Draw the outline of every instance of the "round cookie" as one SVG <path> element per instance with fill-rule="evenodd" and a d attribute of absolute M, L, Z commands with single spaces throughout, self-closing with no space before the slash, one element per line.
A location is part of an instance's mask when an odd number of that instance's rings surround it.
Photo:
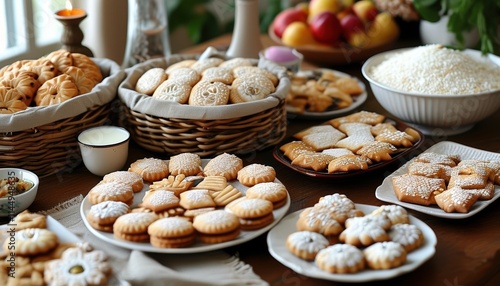
<path fill-rule="evenodd" d="M 131 164 L 128 170 L 136 173 L 142 176 L 143 180 L 151 182 L 158 181 L 164 178 L 169 174 L 168 163 L 163 160 L 155 158 L 144 158 L 136 161 Z"/>
<path fill-rule="evenodd" d="M 412 224 L 405 224 L 399 223 L 401 224 L 395 224 L 389 229 L 388 233 L 392 241 L 397 242 L 402 245 L 405 249 L 407 253 L 408 253 L 418 248 L 422 245 L 424 241 L 424 237 L 422 231 L 416 226 Z"/>
<path fill-rule="evenodd" d="M 238 237 L 240 233 L 240 223 L 238 218 L 235 214 L 221 210 L 215 210 L 195 216 L 193 220 L 193 227 L 197 230 L 200 241 L 210 244 L 224 242 L 232 240 Z"/>
<path fill-rule="evenodd" d="M 299 218 L 296 223 L 296 227 L 298 231 L 310 231 L 319 233 L 326 237 L 332 244 L 338 242 L 338 236 L 344 229 L 343 225 L 336 220 L 331 216 L 332 212 L 327 208 L 320 208 L 310 207 L 305 209 L 300 213 Z"/>
<path fill-rule="evenodd" d="M 113 172 L 105 175 L 102 180 L 104 182 L 112 182 L 112 181 L 125 184 L 131 186 L 134 193 L 140 192 L 143 188 L 144 187 L 144 183 L 142 178 L 143 177 L 138 174 L 134 172 L 128 171 L 115 171 Z"/>
<path fill-rule="evenodd" d="M 151 68 L 145 72 L 139 78 L 136 84 L 135 89 L 137 92 L 142 93 L 148 95 L 152 95 L 159 86 L 169 77 L 163 68 Z"/>
<path fill-rule="evenodd" d="M 339 236 L 339 241 L 356 246 L 368 246 L 374 243 L 391 240 L 386 231 L 390 228 L 391 224 L 390 220 L 384 216 L 374 216 L 366 215 L 368 216 L 350 218 L 345 222 L 346 228 Z"/>
<path fill-rule="evenodd" d="M 130 205 L 133 200 L 134 193 L 131 186 L 116 182 L 112 181 L 113 182 L 101 182 L 96 185 L 90 190 L 88 194 L 89 200 L 93 205 L 100 203 L 104 201 L 120 201 Z"/>
<path fill-rule="evenodd" d="M 29 108 L 23 100 L 23 95 L 16 90 L 10 88 L 0 87 L 0 114 L 10 114 L 18 112 Z"/>
<path fill-rule="evenodd" d="M 206 69 L 202 74 L 202 80 L 213 82 L 215 81 L 225 83 L 223 84 L 231 85 L 234 79 L 233 73 L 232 73 L 231 69 L 220 67 L 213 67 Z"/>
<path fill-rule="evenodd" d="M 183 104 L 187 103 L 192 89 L 192 86 L 186 82 L 175 80 L 168 79 L 160 84 L 156 89 L 153 94 L 153 98 L 169 101 L 176 102 Z"/>
<path fill-rule="evenodd" d="M 316 208 L 321 207 L 325 207 L 331 211 L 331 215 L 333 219 L 337 220 L 339 223 L 344 224 L 346 220 L 350 217 L 352 213 L 355 209 L 355 205 L 353 201 L 349 199 L 346 195 L 342 194 L 335 193 L 335 194 L 328 195 L 321 197 L 314 207 Z"/>
<path fill-rule="evenodd" d="M 48 54 L 48 55 L 44 58 L 50 60 L 56 67 L 59 71 L 64 73 L 67 69 L 68 67 L 73 66 L 74 60 L 72 54 L 66 50 L 60 49 L 61 50 L 54 51 Z"/>
<path fill-rule="evenodd" d="M 42 58 L 37 60 L 32 60 L 23 65 L 20 69 L 23 70 L 27 70 L 36 73 L 38 76 L 38 80 L 40 84 L 42 84 L 46 81 L 57 76 L 59 71 L 58 71 L 56 66 L 49 60 L 47 59 Z"/>
<path fill-rule="evenodd" d="M 265 199 L 253 198 L 242 197 L 231 202 L 225 207 L 226 210 L 236 215 L 240 220 L 241 229 L 246 230 L 253 230 L 262 228 L 270 224 L 274 221 L 273 210 L 273 206 L 271 202 Z"/>
<path fill-rule="evenodd" d="M 265 69 L 255 66 L 240 66 L 234 68 L 233 71 L 235 78 L 238 77 L 248 74 L 260 74 L 270 79 L 274 86 L 278 86 L 277 85 L 279 81 L 278 77 L 271 72 Z"/>
<path fill-rule="evenodd" d="M 287 249 L 293 254 L 298 257 L 307 260 L 314 260 L 318 252 L 323 249 L 329 246 L 329 241 L 322 235 L 318 233 L 309 231 L 299 231 L 291 234 L 287 237 L 286 244 Z"/>
<path fill-rule="evenodd" d="M 50 251 L 56 247 L 58 243 L 58 236 L 54 233 L 48 229 L 34 228 L 26 228 L 15 232 L 15 238 L 14 242 L 9 239 L 4 241 L 3 248 L 5 253 L 15 252 L 16 256 L 25 256 L 36 255 L 46 253 Z M 15 244 L 15 250 L 8 247 L 12 247 L 11 243 L 16 243 Z"/>
<path fill-rule="evenodd" d="M 371 245 L 365 249 L 363 251 L 367 265 L 372 269 L 389 269 L 401 266 L 406 262 L 407 258 L 407 254 L 403 246 L 396 242 L 390 241 L 386 241 L 384 242 L 379 242 Z"/>
<path fill-rule="evenodd" d="M 147 212 L 131 212 L 118 217 L 114 224 L 113 229 L 114 237 L 118 239 L 136 242 L 148 242 L 150 238 L 148 232 L 148 228 L 152 223 L 158 219 L 157 215 L 153 213 Z"/>
<path fill-rule="evenodd" d="M 24 70 L 11 70 L 13 71 L 6 72 L 0 80 L 0 86 L 3 86 L 7 88 L 11 88 L 17 91 L 22 96 L 21 100 L 28 106 L 30 105 L 32 101 L 40 86 L 38 79 L 37 81 L 38 76 L 36 73 Z"/>
<path fill-rule="evenodd" d="M 398 205 L 382 205 L 371 213 L 371 215 L 386 215 L 389 220 L 391 221 L 392 225 L 398 224 L 399 223 L 406 224 L 410 223 L 409 218 L 409 216 L 406 210 L 402 207 Z"/>
<path fill-rule="evenodd" d="M 193 59 L 187 59 L 173 64 L 167 67 L 165 71 L 167 74 L 174 70 L 179 68 L 190 67 L 197 61 Z"/>
<path fill-rule="evenodd" d="M 273 208 L 276 209 L 282 207 L 286 202 L 287 196 L 287 192 L 286 188 L 283 184 L 275 182 L 263 182 L 265 183 L 260 183 L 253 186 L 246 190 L 246 198 L 257 198 L 264 199 L 269 201 L 273 204 Z"/>
<path fill-rule="evenodd" d="M 365 268 L 365 262 L 363 252 L 355 246 L 348 244 L 334 244 L 323 249 L 318 252 L 315 259 L 315 264 L 321 269 L 328 272 L 333 273 L 342 274 L 355 273 L 360 271 Z"/>
<path fill-rule="evenodd" d="M 16 216 L 11 223 L 16 225 L 16 230 L 20 230 L 28 228 L 45 228 L 47 227 L 46 216 L 41 214 L 33 213 L 29 212 L 28 210 L 24 210 L 24 211 L 16 215 Z"/>
<path fill-rule="evenodd" d="M 250 187 L 259 183 L 268 182 L 273 182 L 276 177 L 276 173 L 273 167 L 255 163 L 246 166 L 239 170 L 237 174 L 237 180 L 242 184 L 246 186 Z"/>
<path fill-rule="evenodd" d="M 190 67 L 194 69 L 199 73 L 201 74 L 205 70 L 211 67 L 215 67 L 220 65 L 220 64 L 224 62 L 224 60 L 219 58 L 204 58 L 206 59 L 198 60 L 190 66 Z"/>
<path fill-rule="evenodd" d="M 206 176 L 223 176 L 229 181 L 237 179 L 237 175 L 239 170 L 243 169 L 243 163 L 242 159 L 233 154 L 223 153 L 209 160 L 205 167 L 203 171 Z"/>
<path fill-rule="evenodd" d="M 96 84 L 102 81 L 103 77 L 99 67 L 94 61 L 87 56 L 83 54 L 79 53 L 72 53 L 73 61 L 73 66 L 77 67 L 81 69 L 85 72 L 86 76 L 93 80 Z"/>
<path fill-rule="evenodd" d="M 202 106 L 208 106 L 227 105 L 230 95 L 231 91 L 231 87 L 221 82 L 211 82 L 202 80 L 198 82 L 191 91 L 188 101 L 189 105 Z"/>
<path fill-rule="evenodd" d="M 275 87 L 272 81 L 268 78 L 262 75 L 256 74 L 244 74 L 244 75 L 237 77 L 233 82 L 231 86 L 231 91 L 229 101 L 233 103 L 249 102 L 263 99 L 265 98 L 275 91 Z"/>
<path fill-rule="evenodd" d="M 197 71 L 191 68 L 185 67 L 181 68 L 179 68 L 168 72 L 168 79 L 171 80 L 177 81 L 184 82 L 190 85 L 191 86 L 193 86 L 200 80 L 201 76 Z"/>
<path fill-rule="evenodd" d="M 161 212 L 171 208 L 178 207 L 180 199 L 176 196 L 174 192 L 166 190 L 159 189 L 152 191 L 148 191 L 143 198 L 141 206 L 149 209 L 155 212 Z"/>
<path fill-rule="evenodd" d="M 41 106 L 46 106 L 61 103 L 74 97 L 79 94 L 78 88 L 73 79 L 70 75 L 62 74 L 58 76 L 46 81 L 38 90 L 34 98 L 36 105 Z"/>
<path fill-rule="evenodd" d="M 73 79 L 74 82 L 77 87 L 79 95 L 80 94 L 84 94 L 90 92 L 96 84 L 91 78 L 87 77 L 86 73 L 81 69 L 77 67 L 72 66 L 67 69 L 66 74 L 70 75 Z"/>
<path fill-rule="evenodd" d="M 225 68 L 232 69 L 243 66 L 252 66 L 253 64 L 251 60 L 246 58 L 241 57 L 237 57 L 235 58 L 229 59 L 223 62 L 219 65 L 219 67 L 223 67 Z"/>
<path fill-rule="evenodd" d="M 188 219 L 180 217 L 168 217 L 154 221 L 148 228 L 148 233 L 150 236 L 150 242 L 154 247 L 165 248 L 175 248 L 186 247 L 193 244 L 195 240 L 195 231 L 193 225 Z"/>
<path fill-rule="evenodd" d="M 129 212 L 130 210 L 128 205 L 122 202 L 116 201 L 105 201 L 91 206 L 89 211 L 87 214 L 87 219 L 90 225 L 96 229 L 107 232 L 113 232 L 113 225 L 117 218 Z"/>
<path fill-rule="evenodd" d="M 181 174 L 187 176 L 191 176 L 198 175 L 202 170 L 201 163 L 201 159 L 199 155 L 192 153 L 181 153 L 170 157 L 169 164 L 168 162 L 170 174 L 175 176 Z"/>

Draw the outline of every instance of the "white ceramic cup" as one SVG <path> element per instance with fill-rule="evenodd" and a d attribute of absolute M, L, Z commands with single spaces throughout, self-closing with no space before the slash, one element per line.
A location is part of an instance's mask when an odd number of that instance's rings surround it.
<path fill-rule="evenodd" d="M 78 141 L 83 161 L 87 169 L 92 173 L 99 176 L 103 176 L 114 171 L 122 169 L 125 164 L 128 157 L 128 147 L 130 139 L 130 134 L 125 128 L 114 126 L 99 126 L 85 130 L 78 135 Z"/>

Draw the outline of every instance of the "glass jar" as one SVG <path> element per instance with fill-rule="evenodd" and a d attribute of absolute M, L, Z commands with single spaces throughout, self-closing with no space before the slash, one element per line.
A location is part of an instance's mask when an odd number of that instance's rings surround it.
<path fill-rule="evenodd" d="M 170 55 L 170 48 L 167 15 L 166 8 L 163 0 L 128 0 L 128 19 L 127 42 L 124 59 L 122 66 L 126 68 L 153 58 L 158 58 Z"/>

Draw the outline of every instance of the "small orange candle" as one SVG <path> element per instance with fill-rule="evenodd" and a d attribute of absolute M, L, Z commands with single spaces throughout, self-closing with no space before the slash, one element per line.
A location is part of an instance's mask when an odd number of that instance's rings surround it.
<path fill-rule="evenodd" d="M 58 11 L 56 13 L 57 16 L 64 17 L 80 17 L 86 15 L 86 12 L 82 9 L 77 8 L 73 8 L 70 0 L 66 0 L 66 8 Z"/>

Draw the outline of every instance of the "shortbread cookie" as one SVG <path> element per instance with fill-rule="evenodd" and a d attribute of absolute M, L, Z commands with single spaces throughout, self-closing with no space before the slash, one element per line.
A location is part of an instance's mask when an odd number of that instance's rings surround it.
<path fill-rule="evenodd" d="M 176 196 L 174 192 L 166 190 L 158 189 L 160 190 L 148 191 L 143 198 L 141 205 L 143 207 L 150 209 L 155 212 L 159 212 L 179 206 L 180 202 L 180 198 Z"/>
<path fill-rule="evenodd" d="M 364 146 L 376 140 L 375 139 L 371 134 L 359 134 L 361 135 L 353 134 L 355 135 L 347 136 L 347 137 L 340 140 L 334 145 L 334 147 L 341 148 L 345 148 L 350 150 L 355 153 L 356 152 Z"/>
<path fill-rule="evenodd" d="M 195 70 L 200 74 L 205 70 L 212 67 L 216 67 L 220 65 L 220 64 L 224 62 L 224 60 L 219 58 L 214 57 L 210 58 L 207 58 L 199 60 L 198 60 L 189 67 Z"/>
<path fill-rule="evenodd" d="M 309 231 L 299 231 L 288 235 L 286 242 L 286 246 L 289 251 L 296 256 L 303 259 L 308 260 L 314 260 L 318 252 L 323 249 L 329 246 L 329 241 L 322 235 L 318 233 Z"/>
<path fill-rule="evenodd" d="M 231 103 L 235 103 L 250 102 L 263 99 L 267 97 L 275 91 L 275 87 L 272 81 L 268 78 L 262 75 L 256 74 L 246 74 L 236 78 L 231 85 L 230 100 Z"/>
<path fill-rule="evenodd" d="M 233 68 L 233 72 L 235 77 L 240 77 L 247 74 L 260 74 L 270 79 L 274 86 L 277 86 L 279 81 L 278 77 L 274 74 L 266 69 L 255 66 L 241 66 Z"/>
<path fill-rule="evenodd" d="M 211 207 L 215 207 L 216 205 L 213 199 L 210 195 L 208 190 L 196 189 L 197 190 L 189 190 L 184 192 L 180 194 L 180 200 L 179 205 L 187 210 L 200 208 Z"/>
<path fill-rule="evenodd" d="M 354 155 L 354 153 L 350 150 L 346 148 L 331 148 L 323 150 L 322 149 L 322 153 L 329 155 L 335 158 L 345 155 Z"/>
<path fill-rule="evenodd" d="M 104 176 L 102 181 L 105 182 L 110 182 L 112 181 L 122 183 L 131 186 L 134 193 L 140 192 L 143 188 L 144 187 L 144 183 L 141 175 L 138 174 L 134 172 L 126 171 L 115 171 Z"/>
<path fill-rule="evenodd" d="M 339 223 L 344 224 L 346 220 L 350 217 L 354 216 L 358 216 L 355 211 L 356 209 L 354 202 L 345 195 L 343 194 L 334 193 L 330 195 L 326 195 L 320 198 L 314 206 L 315 210 L 321 208 L 325 209 L 329 212 L 329 216 L 333 219 L 337 220 Z"/>
<path fill-rule="evenodd" d="M 409 218 L 408 212 L 402 207 L 398 205 L 382 205 L 370 213 L 370 215 L 381 215 L 385 216 L 391 221 L 392 225 L 399 224 L 406 224 L 410 223 Z"/>
<path fill-rule="evenodd" d="M 285 205 L 287 198 L 287 190 L 285 186 L 281 183 L 275 182 L 266 182 L 264 183 L 260 183 L 253 186 L 246 190 L 246 198 L 257 198 L 264 199 L 270 201 L 273 205 L 273 209 L 279 208 Z"/>
<path fill-rule="evenodd" d="M 228 68 L 220 67 L 221 66 L 217 67 L 212 67 L 207 69 L 203 71 L 201 79 L 206 81 L 215 82 L 221 82 L 228 85 L 231 85 L 234 79 L 234 76 L 232 70 Z"/>
<path fill-rule="evenodd" d="M 205 167 L 203 171 L 206 176 L 224 176 L 228 181 L 235 180 L 237 177 L 238 171 L 243 168 L 243 162 L 240 158 L 233 154 L 223 153 L 209 160 Z"/>
<path fill-rule="evenodd" d="M 293 133 L 293 137 L 299 140 L 302 140 L 303 137 L 307 135 L 315 133 L 328 132 L 337 132 L 338 130 L 332 126 L 330 125 L 316 125 L 318 126 L 313 126 L 306 129 L 300 131 L 294 134 Z M 344 136 L 345 138 L 345 133 Z"/>
<path fill-rule="evenodd" d="M 143 73 L 139 78 L 136 84 L 135 89 L 137 92 L 142 93 L 148 95 L 152 95 L 158 87 L 162 83 L 166 80 L 168 76 L 164 69 L 156 67 L 157 68 L 152 68 Z"/>
<path fill-rule="evenodd" d="M 161 180 L 169 175 L 168 163 L 163 160 L 155 158 L 144 158 L 137 160 L 131 164 L 128 170 L 136 173 L 142 176 L 143 180 L 150 182 L 158 181 Z"/>
<path fill-rule="evenodd" d="M 478 189 L 485 188 L 488 181 L 488 177 L 484 175 L 476 174 L 468 174 L 470 175 L 462 174 L 458 174 L 457 170 L 452 170 L 448 185 L 448 189 L 455 187 L 459 187 L 465 189 Z"/>
<path fill-rule="evenodd" d="M 355 122 L 349 122 L 341 124 L 338 128 L 339 130 L 343 132 L 348 136 L 357 135 L 372 135 L 371 128 L 373 127 L 370 125 L 365 123 Z"/>
<path fill-rule="evenodd" d="M 185 210 L 185 211 L 182 216 L 192 222 L 196 216 L 212 211 L 213 211 L 217 208 L 213 207 L 202 207 L 204 208 L 200 208 Z"/>
<path fill-rule="evenodd" d="M 217 207 L 223 207 L 235 200 L 243 196 L 243 195 L 238 189 L 231 185 L 227 185 L 223 190 L 215 192 L 210 193 Z"/>
<path fill-rule="evenodd" d="M 323 171 L 327 169 L 328 165 L 335 157 L 332 156 L 325 153 L 319 152 L 313 153 L 305 153 L 299 154 L 296 158 L 291 161 L 291 164 L 297 166 L 307 169 L 311 169 L 315 171 Z"/>
<path fill-rule="evenodd" d="M 136 242 L 148 242 L 150 238 L 147 231 L 149 226 L 158 219 L 157 215 L 153 213 L 147 212 L 130 212 L 119 217 L 114 223 L 113 228 L 114 237 L 118 239 Z"/>
<path fill-rule="evenodd" d="M 365 123 L 373 126 L 383 122 L 385 120 L 385 116 L 382 115 L 374 112 L 364 111 L 360 111 L 355 113 L 345 116 L 329 120 L 328 123 L 337 128 L 338 127 L 342 124 L 344 123 L 353 122 Z"/>
<path fill-rule="evenodd" d="M 189 98 L 192 88 L 193 87 L 186 82 L 175 80 L 167 79 L 160 84 L 155 90 L 152 95 L 152 97 L 157 99 L 180 103 L 180 104 L 184 104 L 188 102 Z"/>
<path fill-rule="evenodd" d="M 230 86 L 225 84 L 221 82 L 212 82 L 203 80 L 198 82 L 191 91 L 188 102 L 189 105 L 202 106 L 211 106 L 226 105 L 228 102 L 231 90 Z"/>
<path fill-rule="evenodd" d="M 165 69 L 165 71 L 167 74 L 171 72 L 176 69 L 181 68 L 190 67 L 197 61 L 193 59 L 186 59 L 173 64 L 169 66 Z"/>
<path fill-rule="evenodd" d="M 238 67 L 249 66 L 253 66 L 253 63 L 249 59 L 241 57 L 234 57 L 236 58 L 229 59 L 221 63 L 220 63 L 219 67 L 222 67 L 230 69 L 234 69 Z"/>
<path fill-rule="evenodd" d="M 176 196 L 180 196 L 181 193 L 188 190 L 192 185 L 193 183 L 192 181 L 186 180 L 186 176 L 183 174 L 179 174 L 175 176 L 171 175 L 170 175 L 166 178 L 165 178 L 160 181 L 156 181 L 148 187 L 150 191 L 159 190 L 166 190 L 174 192 Z"/>
<path fill-rule="evenodd" d="M 447 182 L 449 181 L 451 174 L 451 167 L 447 165 L 432 163 L 413 161 L 408 166 L 408 174 L 412 175 L 423 176 L 431 178 L 439 178 L 443 179 Z"/>
<path fill-rule="evenodd" d="M 391 155 L 397 151 L 397 148 L 393 145 L 389 143 L 385 142 L 374 141 L 365 145 L 358 150 L 355 154 L 366 157 L 375 162 L 388 161 L 392 159 Z"/>
<path fill-rule="evenodd" d="M 328 165 L 328 173 L 346 172 L 350 171 L 361 170 L 366 170 L 370 164 L 373 164 L 369 158 L 353 155 L 345 155 L 336 158 L 331 161 Z"/>
<path fill-rule="evenodd" d="M 201 76 L 202 75 L 195 70 L 191 68 L 185 67 L 182 68 L 179 68 L 168 72 L 168 80 L 173 81 L 177 81 L 186 83 L 190 85 L 190 86 L 194 86 L 200 80 Z"/>
<path fill-rule="evenodd" d="M 391 241 L 385 241 L 376 243 L 368 247 L 363 251 L 368 267 L 372 269 L 390 269 L 401 266 L 405 263 L 407 259 L 407 255 L 406 251 L 401 244 Z"/>
<path fill-rule="evenodd" d="M 237 174 L 237 180 L 242 184 L 246 186 L 250 187 L 256 184 L 266 182 L 273 182 L 276 177 L 276 173 L 273 167 L 265 165 L 255 163 L 246 166 L 239 170 Z"/>
<path fill-rule="evenodd" d="M 478 196 L 478 200 L 489 200 L 493 198 L 495 193 L 495 186 L 492 181 L 488 181 L 485 186 L 484 188 L 474 189 L 464 189 L 464 191 L 469 192 Z"/>
<path fill-rule="evenodd" d="M 191 246 L 195 240 L 195 231 L 191 222 L 185 218 L 179 217 L 168 217 L 154 221 L 148 228 L 148 233 L 150 236 L 150 242 L 154 247 L 163 248 L 177 248 Z"/>
<path fill-rule="evenodd" d="M 392 177 L 392 182 L 396 196 L 400 201 L 425 205 L 436 204 L 435 196 L 446 190 L 445 182 L 443 179 L 429 178 L 422 176 L 418 176 L 405 174 L 403 175 Z"/>
<path fill-rule="evenodd" d="M 91 206 L 89 211 L 86 216 L 87 220 L 91 226 L 98 230 L 109 232 L 113 232 L 113 225 L 117 218 L 129 212 L 130 210 L 129 206 L 123 202 L 111 201 L 105 201 Z"/>
<path fill-rule="evenodd" d="M 338 142 L 346 137 L 345 134 L 336 129 L 332 129 L 327 132 L 316 132 L 308 134 L 302 137 L 302 141 L 313 148 L 316 151 L 322 151 L 322 150 L 335 147 Z"/>
<path fill-rule="evenodd" d="M 339 234 L 339 241 L 359 247 L 372 245 L 374 243 L 384 241 L 388 241 L 390 238 L 387 232 L 391 225 L 390 220 L 384 216 L 365 216 L 361 217 L 354 217 L 346 220 L 346 229 Z"/>
<path fill-rule="evenodd" d="M 206 176 L 200 183 L 194 187 L 192 188 L 195 189 L 205 189 L 216 192 L 221 191 L 228 186 L 226 177 L 222 176 Z"/>
<path fill-rule="evenodd" d="M 3 249 L 4 253 L 8 253 L 15 252 L 16 257 L 19 256 L 28 256 L 41 254 L 46 253 L 50 251 L 56 247 L 58 243 L 58 236 L 53 232 L 47 229 L 35 228 L 25 228 L 27 229 L 17 230 L 14 234 L 15 240 L 9 239 L 5 240 L 3 244 Z M 12 240 L 15 244 L 15 248 L 12 248 Z"/>
<path fill-rule="evenodd" d="M 228 211 L 235 214 L 240 220 L 241 229 L 246 230 L 253 230 L 262 228 L 268 225 L 274 221 L 273 210 L 273 204 L 269 201 L 264 199 L 254 198 L 250 198 L 244 197 L 228 204 L 225 208 Z"/>
<path fill-rule="evenodd" d="M 380 123 L 373 126 L 372 126 L 370 130 L 373 135 L 376 136 L 382 133 L 387 132 L 393 132 L 399 130 L 391 123 Z"/>
<path fill-rule="evenodd" d="M 299 231 L 310 231 L 314 232 L 319 233 L 326 237 L 331 244 L 338 242 L 338 236 L 344 229 L 343 225 L 338 221 L 333 218 L 329 209 L 327 208 L 320 208 L 308 207 L 301 212 L 298 219 L 296 223 L 296 229 Z"/>
<path fill-rule="evenodd" d="M 191 176 L 199 174 L 202 170 L 201 165 L 201 159 L 199 155 L 192 153 L 181 153 L 176 155 L 171 156 L 168 164 L 168 168 L 171 175 L 176 175 L 183 174 L 186 176 Z"/>
<path fill-rule="evenodd" d="M 46 228 L 47 226 L 46 216 L 41 214 L 36 213 L 32 213 L 28 210 L 25 210 L 18 214 L 17 214 L 11 222 L 11 224 L 15 225 L 16 231 L 28 228 Z"/>
<path fill-rule="evenodd" d="M 442 154 L 431 152 L 424 152 L 416 157 L 415 160 L 417 162 L 421 162 L 439 164 L 448 165 L 446 166 L 454 167 L 458 164 L 460 160 L 460 156 L 459 155 L 447 154 Z"/>
<path fill-rule="evenodd" d="M 413 146 L 413 141 L 412 143 L 413 138 L 405 132 L 397 130 L 398 131 L 387 131 L 380 134 L 375 137 L 376 142 L 377 141 L 389 143 L 397 147 L 409 147 Z"/>
<path fill-rule="evenodd" d="M 459 187 L 454 187 L 435 196 L 435 200 L 438 206 L 446 212 L 449 213 L 455 212 L 464 213 L 468 213 L 471 208 L 478 199 L 478 195 L 474 193 L 466 191 Z"/>
<path fill-rule="evenodd" d="M 402 245 L 405 249 L 407 253 L 408 253 L 420 247 L 424 242 L 424 237 L 422 232 L 416 225 L 404 223 L 393 224 L 389 230 L 388 233 L 392 241 L 397 242 Z"/>
<path fill-rule="evenodd" d="M 235 214 L 222 210 L 214 210 L 194 217 L 193 223 L 193 227 L 197 230 L 200 241 L 209 244 L 220 243 L 232 240 L 238 237 L 240 233 L 240 225 L 239 218 Z"/>
<path fill-rule="evenodd" d="M 112 181 L 110 182 L 102 182 L 102 181 L 96 185 L 89 191 L 88 196 L 90 203 L 95 205 L 104 201 L 120 201 L 129 205 L 133 202 L 134 193 L 132 187 L 128 185 Z"/>
<path fill-rule="evenodd" d="M 306 144 L 305 142 L 301 141 L 293 141 L 284 144 L 280 147 L 280 151 L 284 152 L 284 156 L 288 157 L 290 160 L 294 160 L 296 158 L 301 154 L 307 154 L 314 153 L 316 152 L 313 147 Z"/>
<path fill-rule="evenodd" d="M 354 273 L 361 271 L 365 268 L 365 263 L 364 256 L 362 251 L 356 247 L 348 244 L 336 244 L 327 247 L 319 251 L 315 259 L 315 264 L 321 269 L 328 272 L 341 274 Z"/>

